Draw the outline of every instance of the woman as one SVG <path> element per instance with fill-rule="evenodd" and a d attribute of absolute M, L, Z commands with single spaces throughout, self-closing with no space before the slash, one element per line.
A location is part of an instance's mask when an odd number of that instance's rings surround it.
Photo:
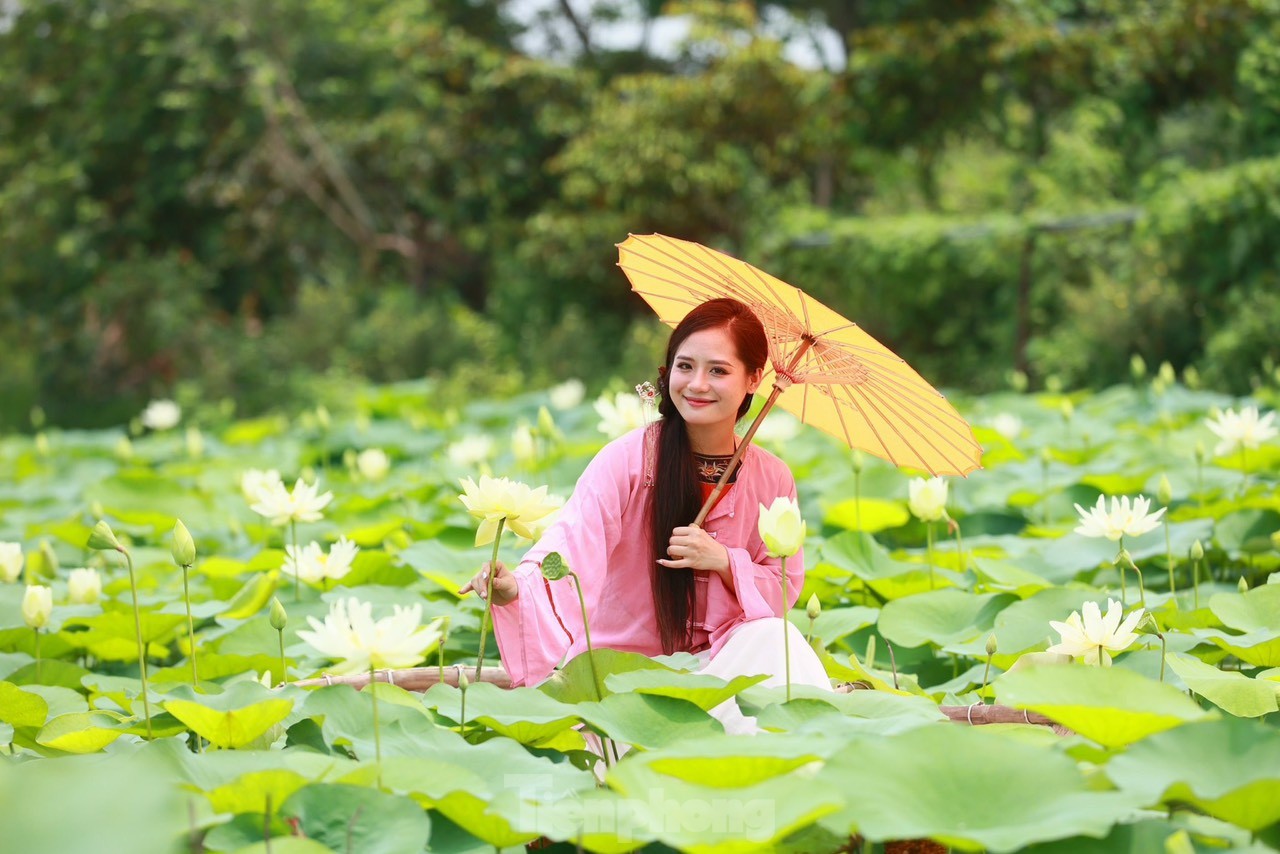
<path fill-rule="evenodd" d="M 784 462 L 759 447 L 748 447 L 732 480 L 700 528 L 690 525 L 736 448 L 735 424 L 747 411 L 760 384 L 769 353 L 763 325 L 745 304 L 732 299 L 715 299 L 697 306 L 672 332 L 658 383 L 660 421 L 613 440 L 592 459 L 558 518 L 512 572 L 498 562 L 493 579 L 493 627 L 505 668 L 516 686 L 540 683 L 562 660 L 586 651 L 581 612 L 571 583 L 548 583 L 540 574 L 541 560 L 556 551 L 581 578 L 594 646 L 653 655 L 689 650 L 705 661 L 700 671 L 728 678 L 741 674 L 772 674 L 766 684 L 780 684 L 783 671 L 781 560 L 769 557 L 757 531 L 759 506 L 782 496 L 796 498 L 795 481 Z M 792 682 L 831 687 L 820 662 L 791 625 Z M 803 551 L 787 559 L 789 610 L 800 593 L 804 575 Z M 752 730 L 731 702 L 717 713 L 730 729 Z M 488 563 L 459 593 L 486 590 Z"/>

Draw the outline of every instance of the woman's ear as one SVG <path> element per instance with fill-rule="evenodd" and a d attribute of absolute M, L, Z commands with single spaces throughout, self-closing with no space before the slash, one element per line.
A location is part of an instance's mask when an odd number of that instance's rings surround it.
<path fill-rule="evenodd" d="M 749 377 L 748 386 L 748 393 L 753 394 L 757 391 L 762 381 L 764 370 L 761 368 L 751 373 Z"/>

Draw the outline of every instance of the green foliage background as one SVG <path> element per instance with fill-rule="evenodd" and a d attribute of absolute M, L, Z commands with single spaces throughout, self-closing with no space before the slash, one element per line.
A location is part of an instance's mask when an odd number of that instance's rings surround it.
<path fill-rule="evenodd" d="M 317 381 L 444 376 L 458 392 L 498 394 L 575 375 L 598 387 L 616 375 L 635 381 L 650 372 L 659 332 L 614 265 L 616 244 L 629 232 L 660 231 L 722 247 L 804 288 L 848 314 L 939 384 L 979 391 L 1001 387 L 1015 368 L 1039 385 L 1103 386 L 1127 375 L 1131 354 L 1197 371 L 1218 388 L 1241 393 L 1268 379 L 1279 356 L 1280 4 L 1275 0 L 956 0 L 597 2 L 571 22 L 551 3 L 542 20 L 520 25 L 505 0 L 290 0 L 204 4 L 188 0 L 27 2 L 0 30 L 0 427 L 24 427 L 34 406 L 62 425 L 120 424 L 157 395 L 251 414 L 310 396 Z M 619 15 L 649 25 L 658 14 L 690 14 L 695 25 L 674 55 L 602 48 L 598 27 Z M 826 25 L 840 35 L 841 50 L 810 70 L 787 62 L 782 51 Z M 531 56 L 522 37 L 547 24 L 563 27 L 564 39 Z"/>

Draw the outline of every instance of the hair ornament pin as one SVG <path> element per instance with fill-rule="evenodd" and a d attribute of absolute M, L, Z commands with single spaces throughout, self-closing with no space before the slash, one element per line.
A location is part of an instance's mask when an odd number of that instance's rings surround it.
<path fill-rule="evenodd" d="M 651 412 L 656 409 L 656 405 L 657 391 L 651 382 L 645 381 L 635 386 L 635 390 L 638 395 L 644 411 L 646 425 L 651 421 L 650 416 Z"/>

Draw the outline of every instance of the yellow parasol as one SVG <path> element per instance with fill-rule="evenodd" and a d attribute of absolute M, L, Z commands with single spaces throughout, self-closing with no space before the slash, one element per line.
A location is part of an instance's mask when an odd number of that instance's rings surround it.
<path fill-rule="evenodd" d="M 740 260 L 693 242 L 657 234 L 629 236 L 619 247 L 619 263 L 634 289 L 672 328 L 694 307 L 712 298 L 732 297 L 748 305 L 762 322 L 769 340 L 770 362 L 763 381 L 773 380 L 772 391 L 695 523 L 700 525 L 730 476 L 762 418 L 776 402 L 805 422 L 855 447 L 901 466 L 923 470 L 935 475 L 964 475 L 980 467 L 981 449 L 968 424 L 943 395 L 919 376 L 908 364 L 853 323 L 796 288 Z"/>

